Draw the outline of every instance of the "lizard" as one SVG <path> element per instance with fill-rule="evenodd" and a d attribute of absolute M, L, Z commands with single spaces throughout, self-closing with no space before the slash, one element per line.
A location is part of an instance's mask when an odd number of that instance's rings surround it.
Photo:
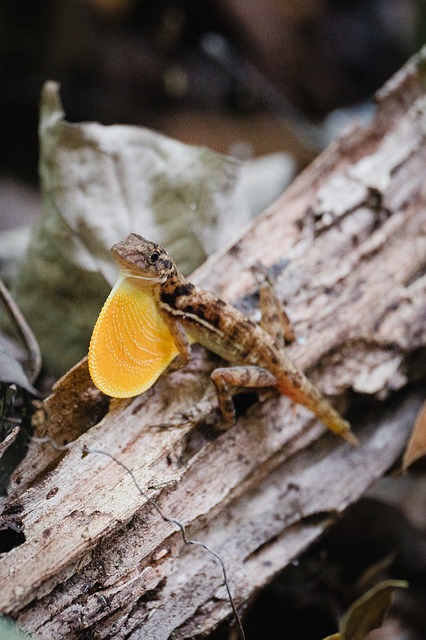
<path fill-rule="evenodd" d="M 260 292 L 262 319 L 259 325 L 247 318 L 239 310 L 210 293 L 199 288 L 185 279 L 165 249 L 133 232 L 126 239 L 112 246 L 111 252 L 119 268 L 119 277 L 103 307 L 94 328 L 89 348 L 88 359 L 89 371 L 95 385 L 108 396 L 125 398 L 138 395 L 149 389 L 178 354 L 183 365 L 191 359 L 191 344 L 197 342 L 230 363 L 230 367 L 217 367 L 211 374 L 225 426 L 230 427 L 235 421 L 235 411 L 231 390 L 236 387 L 251 388 L 273 387 L 296 403 L 308 408 L 333 432 L 341 436 L 351 444 L 356 445 L 357 439 L 346 420 L 335 410 L 318 389 L 295 365 L 287 354 L 277 322 L 280 315 L 278 306 L 271 312 L 271 299 L 281 306 L 279 300 L 268 295 L 268 287 L 262 287 Z M 291 333 L 287 322 L 281 323 L 287 326 L 287 334 Z M 287 317 L 283 311 L 281 321 Z"/>

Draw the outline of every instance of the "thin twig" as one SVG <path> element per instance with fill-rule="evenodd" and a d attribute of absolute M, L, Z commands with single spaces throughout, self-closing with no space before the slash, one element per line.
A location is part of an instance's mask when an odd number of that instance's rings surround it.
<path fill-rule="evenodd" d="M 33 442 L 40 444 L 49 443 L 56 451 L 64 451 L 69 450 L 75 447 L 80 450 L 83 454 L 97 454 L 105 456 L 109 458 L 116 464 L 122 468 L 131 478 L 138 492 L 147 502 L 153 506 L 163 521 L 174 524 L 180 531 L 184 544 L 189 545 L 194 545 L 202 548 L 215 558 L 220 565 L 222 571 L 224 583 L 235 621 L 239 634 L 240 640 L 246 640 L 245 634 L 240 616 L 236 607 L 231 591 L 224 562 L 218 554 L 204 543 L 200 541 L 189 539 L 186 534 L 186 530 L 185 526 L 180 520 L 165 515 L 155 500 L 148 495 L 140 486 L 132 470 L 124 463 L 117 458 L 112 454 L 106 451 L 98 449 L 91 449 L 85 446 L 80 446 L 73 442 L 64 445 L 60 445 L 49 436 L 43 437 L 32 437 Z M 153 489 L 156 487 L 147 487 Z"/>
<path fill-rule="evenodd" d="M 34 383 L 40 372 L 41 368 L 41 355 L 38 343 L 33 333 L 2 279 L 0 277 L 0 296 L 11 320 L 13 324 L 24 343 L 27 351 L 28 356 L 26 369 L 28 378 L 31 383 Z"/>

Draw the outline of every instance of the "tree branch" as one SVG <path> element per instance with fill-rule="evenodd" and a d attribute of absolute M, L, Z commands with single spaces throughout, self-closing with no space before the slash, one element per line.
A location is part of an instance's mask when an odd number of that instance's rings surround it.
<path fill-rule="evenodd" d="M 183 521 L 191 537 L 208 544 L 225 562 L 235 602 L 240 606 L 322 533 L 327 526 L 400 456 L 423 396 L 413 383 L 425 377 L 424 367 L 426 296 L 426 197 L 424 187 L 426 114 L 425 49 L 379 92 L 376 118 L 367 129 L 358 127 L 330 146 L 230 249 L 210 258 L 194 275 L 193 280 L 241 306 L 248 314 L 256 314 L 255 286 L 250 267 L 259 261 L 267 266 L 296 329 L 299 342 L 288 349 L 291 356 L 350 418 L 362 445 L 356 451 L 330 433 L 306 411 L 273 394 L 252 405 L 242 401 L 237 425 L 223 434 L 209 375 L 216 362 L 197 346 L 190 366 L 164 375 L 149 392 L 133 400 L 107 402 L 91 384 L 84 361 L 61 379 L 47 403 L 49 421 L 37 428 L 59 441 L 71 440 L 77 443 L 65 453 L 35 442 L 14 475 L 6 508 L 10 522 L 22 523 L 25 541 L 0 560 L 0 608 L 38 638 L 76 638 L 89 629 L 99 638 L 191 638 L 211 630 L 231 612 L 219 567 L 202 549 L 185 546 L 175 525 L 162 520 L 150 502 L 138 493 L 129 474 L 109 457 L 96 453 L 82 456 L 82 448 L 104 450 L 131 469 L 144 493 L 154 498 L 164 515 Z"/>

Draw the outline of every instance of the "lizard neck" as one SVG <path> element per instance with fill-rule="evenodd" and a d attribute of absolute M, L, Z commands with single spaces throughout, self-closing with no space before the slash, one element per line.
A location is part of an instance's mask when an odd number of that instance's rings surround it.
<path fill-rule="evenodd" d="M 176 272 L 169 276 L 165 283 L 158 285 L 156 288 L 157 301 L 161 310 L 173 316 L 182 315 L 182 309 L 191 304 L 191 300 L 195 289 L 195 286 L 190 283 L 180 274 Z"/>

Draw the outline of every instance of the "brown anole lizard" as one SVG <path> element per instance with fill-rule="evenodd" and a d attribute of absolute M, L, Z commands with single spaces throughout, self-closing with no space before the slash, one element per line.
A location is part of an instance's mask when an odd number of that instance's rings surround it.
<path fill-rule="evenodd" d="M 235 421 L 235 411 L 231 393 L 231 387 L 265 388 L 270 386 L 312 411 L 328 428 L 354 445 L 357 441 L 348 423 L 330 404 L 321 393 L 291 361 L 282 345 L 279 324 L 279 305 L 271 313 L 271 297 L 265 287 L 261 296 L 262 320 L 260 325 L 255 324 L 235 308 L 208 292 L 202 290 L 189 282 L 180 274 L 167 252 L 160 246 L 136 234 L 130 234 L 125 240 L 114 245 L 111 250 L 120 270 L 120 276 L 101 312 L 93 332 L 89 350 L 89 370 L 95 385 L 107 394 L 116 397 L 132 397 L 148 389 L 176 356 L 180 354 L 183 365 L 191 358 L 190 344 L 196 341 L 233 365 L 217 368 L 211 374 L 226 427 Z"/>

